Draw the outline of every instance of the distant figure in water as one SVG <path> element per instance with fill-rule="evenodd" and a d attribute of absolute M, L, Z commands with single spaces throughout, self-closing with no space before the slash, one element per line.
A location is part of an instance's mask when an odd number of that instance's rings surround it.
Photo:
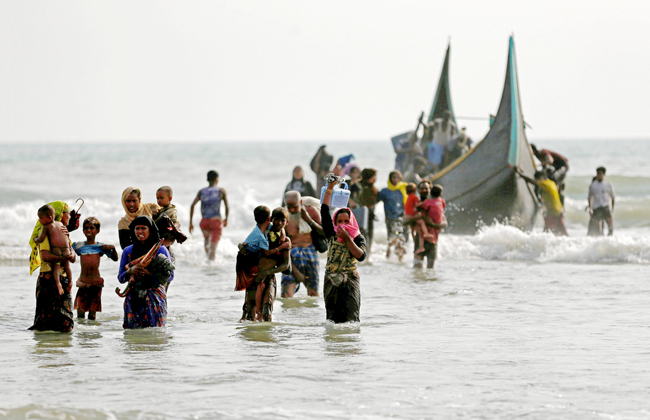
<path fill-rule="evenodd" d="M 325 186 L 324 176 L 328 174 L 334 160 L 333 156 L 329 154 L 325 151 L 326 146 L 322 144 L 319 148 L 317 152 L 312 159 L 310 163 L 311 170 L 316 174 L 317 184 L 316 188 L 319 195 L 322 187 Z"/>
<path fill-rule="evenodd" d="M 390 172 L 387 187 L 379 191 L 377 200 L 383 202 L 384 206 L 385 221 L 387 232 L 387 238 L 388 244 L 386 254 L 386 258 L 390 257 L 392 248 L 394 248 L 399 261 L 401 261 L 405 252 L 403 245 L 406 241 L 403 222 L 404 214 L 404 207 L 407 197 L 407 190 L 406 192 L 407 183 L 402 181 L 402 175 L 399 171 L 395 170 Z"/>
<path fill-rule="evenodd" d="M 301 196 L 316 197 L 320 197 L 320 191 L 318 191 L 319 195 L 317 196 L 315 191 L 313 187 L 310 182 L 304 180 L 304 175 L 303 170 L 301 166 L 296 166 L 293 171 L 292 179 L 287 185 L 284 192 L 285 194 L 290 191 L 295 191 L 300 192 Z M 283 194 L 282 202 L 282 206 L 285 206 L 285 198 Z"/>
<path fill-rule="evenodd" d="M 534 144 L 530 144 L 534 154 L 540 161 L 546 173 L 547 177 L 556 183 L 562 205 L 564 205 L 564 199 L 565 181 L 568 170 L 569 170 L 568 159 L 559 153 L 545 149 L 538 150 Z"/>
<path fill-rule="evenodd" d="M 613 235 L 613 221 L 612 212 L 614 211 L 615 197 L 613 186 L 609 182 L 604 180 L 606 171 L 605 167 L 598 167 L 596 177 L 590 185 L 588 194 L 589 212 L 591 217 L 588 235 L 593 236 L 598 236 L 603 235 L 599 225 L 604 219 L 608 226 L 608 235 Z M 597 230 L 593 228 L 597 226 Z M 610 199 L 611 201 L 611 209 L 610 206 Z"/>
<path fill-rule="evenodd" d="M 568 236 L 564 221 L 563 211 L 563 206 L 560 200 L 558 189 L 554 181 L 547 178 L 545 171 L 539 171 L 535 172 L 534 179 L 525 176 L 518 167 L 514 170 L 527 182 L 537 186 L 542 203 L 545 209 L 544 218 L 544 232 L 551 232 L 557 236 Z"/>
<path fill-rule="evenodd" d="M 444 211 L 446 205 L 445 201 L 442 197 L 443 187 L 437 184 L 432 186 L 430 182 L 426 180 L 421 182 L 418 186 L 420 197 L 420 201 L 416 206 L 422 213 L 421 219 L 425 222 L 427 230 L 427 234 L 424 239 L 424 249 L 421 251 L 419 237 L 415 244 L 416 249 L 414 253 L 415 258 L 414 265 L 415 268 L 422 268 L 424 259 L 427 258 L 427 269 L 433 269 L 437 256 L 437 244 L 440 231 L 448 226 Z"/>
<path fill-rule="evenodd" d="M 201 206 L 202 219 L 200 225 L 204 238 L 204 247 L 209 260 L 215 260 L 217 246 L 221 236 L 222 230 L 227 225 L 229 210 L 226 192 L 223 188 L 217 187 L 219 177 L 217 171 L 211 170 L 207 174 L 208 187 L 201 189 L 197 195 L 191 206 L 189 232 L 192 233 L 193 229 L 193 215 L 195 206 L 200 200 Z M 221 202 L 223 202 L 225 209 L 225 218 L 221 219 Z"/>

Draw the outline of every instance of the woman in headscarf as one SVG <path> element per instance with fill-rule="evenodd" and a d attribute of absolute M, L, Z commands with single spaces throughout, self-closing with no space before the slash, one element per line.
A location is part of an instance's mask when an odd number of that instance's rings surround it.
<path fill-rule="evenodd" d="M 352 208 L 359 207 L 367 207 L 366 223 L 367 227 L 361 226 L 361 231 L 367 242 L 367 249 L 368 255 L 370 255 L 374 231 L 374 222 L 375 216 L 374 211 L 378 198 L 378 191 L 374 184 L 377 179 L 377 170 L 370 168 L 366 168 L 361 171 L 361 180 L 355 184 L 350 189 L 351 193 L 350 200 L 350 204 Z"/>
<path fill-rule="evenodd" d="M 158 211 L 161 208 L 155 203 L 141 203 L 141 193 L 140 189 L 130 186 L 125 189 L 122 194 L 122 204 L 125 211 L 125 216 L 121 218 L 118 224 L 118 234 L 121 248 L 123 249 L 132 244 L 131 238 L 130 225 L 135 218 L 142 215 L 150 216 L 151 217 L 153 213 Z"/>
<path fill-rule="evenodd" d="M 285 193 L 289 191 L 298 191 L 302 197 L 308 196 L 309 197 L 317 197 L 313 187 L 310 182 L 304 180 L 304 174 L 303 170 L 301 166 L 296 166 L 293 171 L 292 180 L 287 185 L 284 192 Z M 285 205 L 284 196 L 283 194 L 282 207 L 286 206 Z"/>
<path fill-rule="evenodd" d="M 133 244 L 126 247 L 122 255 L 118 275 L 120 283 L 128 283 L 124 305 L 124 317 L 123 328 L 140 328 L 164 326 L 166 321 L 167 307 L 165 284 L 173 279 L 173 266 L 168 250 L 162 245 L 158 229 L 150 216 L 137 216 L 130 225 L 131 237 Z M 144 261 L 134 261 L 140 257 L 144 257 Z"/>
<path fill-rule="evenodd" d="M 67 276 L 64 269 L 60 273 L 60 283 L 64 290 L 64 294 L 60 295 L 53 276 L 52 269 L 53 264 L 68 261 L 72 263 L 76 260 L 75 254 L 71 253 L 68 257 L 59 257 L 50 252 L 50 244 L 47 238 L 38 245 L 33 239 L 38 238 L 43 227 L 38 221 L 29 240 L 32 251 L 30 257 L 30 274 L 40 267 L 40 272 L 37 280 L 36 295 L 36 309 L 34 323 L 30 330 L 44 331 L 49 330 L 64 332 L 70 332 L 74 325 L 72 308 L 71 287 L 71 280 Z M 55 209 L 55 220 L 67 226 L 70 219 L 70 207 L 62 200 L 49 203 Z"/>
<path fill-rule="evenodd" d="M 366 257 L 366 242 L 364 237 L 360 232 L 355 216 L 349 208 L 340 208 L 330 218 L 330 206 L 333 189 L 337 182 L 329 183 L 325 192 L 321 209 L 322 227 L 330 243 L 329 244 L 323 290 L 327 319 L 336 323 L 349 322 L 360 322 L 360 278 L 356 268 L 357 261 L 363 261 Z"/>
<path fill-rule="evenodd" d="M 345 177 L 347 183 L 350 188 L 359 181 L 361 180 L 361 170 L 360 166 L 356 163 L 351 162 L 344 166 L 341 172 L 341 176 Z"/>

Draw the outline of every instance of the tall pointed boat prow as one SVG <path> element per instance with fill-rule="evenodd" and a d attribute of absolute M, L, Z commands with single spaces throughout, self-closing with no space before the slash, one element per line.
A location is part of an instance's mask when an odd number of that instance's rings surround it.
<path fill-rule="evenodd" d="M 532 177 L 535 171 L 535 166 L 532 151 L 526 138 L 519 91 L 514 41 L 511 36 L 509 43 L 509 51 L 504 88 L 498 112 L 490 129 L 484 139 L 468 152 L 435 175 L 432 181 L 443 186 L 444 190 L 443 195 L 448 204 L 447 216 L 449 223 L 449 231 L 456 233 L 475 233 L 481 226 L 496 223 L 506 223 L 527 230 L 533 227 L 539 207 L 533 189 L 518 175 L 513 172 L 513 168 L 519 167 L 525 175 Z"/>

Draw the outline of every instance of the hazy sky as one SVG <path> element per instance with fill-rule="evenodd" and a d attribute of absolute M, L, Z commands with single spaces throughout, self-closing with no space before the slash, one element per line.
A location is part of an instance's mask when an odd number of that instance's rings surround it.
<path fill-rule="evenodd" d="M 450 75 L 453 105 L 458 116 L 485 117 L 496 112 L 503 84 L 509 34 L 515 35 L 524 116 L 533 129 L 528 132 L 529 139 L 586 138 L 649 138 L 650 2 L 646 1 L 350 1 L 16 1 L 0 0 L 0 142 L 94 140 L 193 140 L 280 139 L 330 140 L 385 139 L 413 127 L 421 110 L 429 111 L 449 38 L 452 47 Z M 485 134 L 486 122 L 460 121 L 476 139 Z"/>

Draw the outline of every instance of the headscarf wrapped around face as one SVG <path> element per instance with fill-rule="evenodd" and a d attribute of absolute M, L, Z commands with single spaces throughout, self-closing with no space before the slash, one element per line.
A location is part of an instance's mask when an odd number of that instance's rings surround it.
<path fill-rule="evenodd" d="M 39 221 L 37 221 L 29 241 L 31 250 L 30 259 L 30 275 L 41 266 L 42 262 L 39 245 L 35 243 L 35 239 L 40 236 L 43 226 Z M 60 222 L 63 214 L 70 211 L 68 204 L 62 201 L 55 201 L 53 202 L 47 203 L 54 208 L 55 212 L 54 220 Z"/>
<path fill-rule="evenodd" d="M 131 254 L 131 259 L 133 260 L 149 252 L 161 239 L 157 226 L 151 217 L 146 215 L 141 216 L 136 216 L 129 226 L 133 246 Z M 140 225 L 149 227 L 149 237 L 146 239 L 144 244 L 140 242 L 135 233 L 135 227 Z"/>
<path fill-rule="evenodd" d="M 131 224 L 136 217 L 144 215 L 148 216 L 152 216 L 153 212 L 159 210 L 160 208 L 156 203 L 150 203 L 144 204 L 140 200 L 140 205 L 136 212 L 130 213 L 126 205 L 126 200 L 129 195 L 133 192 L 137 192 L 141 200 L 142 195 L 140 189 L 130 186 L 125 189 L 122 194 L 122 204 L 125 211 L 125 215 L 118 223 L 118 230 L 125 230 L 129 229 Z"/>
<path fill-rule="evenodd" d="M 356 218 L 350 208 L 344 207 L 336 210 L 333 216 L 333 224 L 336 232 L 340 229 L 346 230 L 352 239 L 356 238 L 360 234 L 360 230 Z M 336 221 L 338 214 L 342 211 L 349 214 L 350 218 L 350 223 L 337 225 Z M 343 242 L 342 238 L 338 237 L 337 239 L 339 242 Z"/>

